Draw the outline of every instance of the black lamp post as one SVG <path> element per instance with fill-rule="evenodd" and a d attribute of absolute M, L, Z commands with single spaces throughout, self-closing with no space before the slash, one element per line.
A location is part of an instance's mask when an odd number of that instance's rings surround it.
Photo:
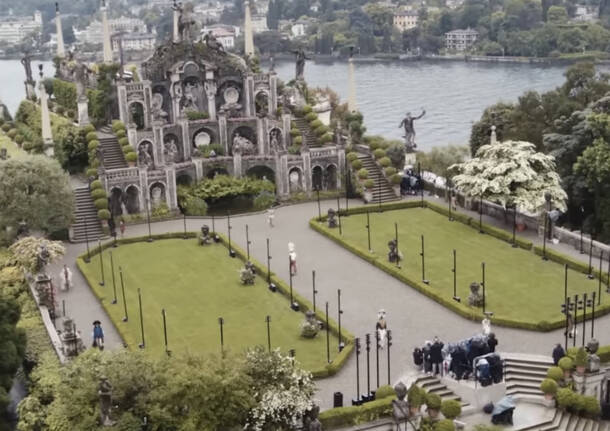
<path fill-rule="evenodd" d="M 457 295 L 457 268 L 456 251 L 454 248 L 453 253 L 453 266 L 452 270 L 453 276 L 453 300 L 457 302 L 461 302 L 461 298 Z"/>
<path fill-rule="evenodd" d="M 366 400 L 369 401 L 371 400 L 370 381 L 370 346 L 371 342 L 369 333 L 367 333 L 365 337 L 366 348 L 366 352 L 367 378 L 367 389 Z"/>
<path fill-rule="evenodd" d="M 479 206 L 479 233 L 482 234 L 484 233 L 482 228 L 482 224 L 483 206 L 483 196 L 481 193 L 480 197 Z"/>
<path fill-rule="evenodd" d="M 376 329 L 375 331 L 376 349 L 376 383 L 377 383 L 376 387 L 379 388 L 380 384 L 379 360 L 380 341 L 379 337 L 379 333 Z"/>
<path fill-rule="evenodd" d="M 517 243 L 516 242 L 516 223 L 517 209 L 517 205 L 515 204 L 513 205 L 513 209 L 512 238 L 512 247 L 514 248 L 518 247 Z"/>
<path fill-rule="evenodd" d="M 85 215 L 83 219 L 84 221 L 85 235 L 86 247 L 87 251 L 87 255 L 84 259 L 85 264 L 86 263 L 90 263 L 90 257 L 91 259 L 90 252 L 88 235 L 88 231 L 87 218 Z"/>
<path fill-rule="evenodd" d="M 583 312 L 582 327 L 582 346 L 584 347 L 585 343 L 586 329 L 586 323 L 587 303 L 587 293 L 583 293 L 582 308 Z"/>
<path fill-rule="evenodd" d="M 100 286 L 104 286 L 105 284 L 104 266 L 103 263 L 103 250 L 100 239 L 98 239 L 98 244 L 100 261 L 101 279 L 99 283 Z"/>
<path fill-rule="evenodd" d="M 598 299 L 598 305 L 600 305 L 601 296 L 602 276 L 602 272 L 603 254 L 603 250 L 600 250 L 599 266 L 598 283 L 598 291 L 597 295 Z"/>
<path fill-rule="evenodd" d="M 153 242 L 153 240 L 151 232 L 150 213 L 150 201 L 148 197 L 146 199 L 146 209 L 147 217 L 148 233 L 148 237 L 147 242 Z"/>
<path fill-rule="evenodd" d="M 187 213 L 183 212 L 183 224 L 184 232 L 183 239 L 187 240 L 187 233 L 186 218 L 186 214 Z"/>
<path fill-rule="evenodd" d="M 271 319 L 270 315 L 267 315 L 265 319 L 267 330 L 267 334 L 268 350 L 270 353 L 271 349 L 271 345 L 270 330 L 270 325 Z"/>
<path fill-rule="evenodd" d="M 594 275 L 592 273 L 592 259 L 593 239 L 593 231 L 590 236 L 590 241 L 588 267 L 588 271 L 587 278 L 591 280 L 594 279 Z"/>
<path fill-rule="evenodd" d="M 368 209 L 367 210 L 366 214 L 367 216 L 367 222 L 366 227 L 367 231 L 368 247 L 369 252 L 372 253 L 371 245 L 371 241 L 370 222 L 370 217 Z"/>
<path fill-rule="evenodd" d="M 421 204 L 422 209 L 424 206 L 424 182 L 422 173 L 421 168 L 421 164 L 422 163 L 418 162 L 418 174 L 420 181 L 420 188 Z"/>
<path fill-rule="evenodd" d="M 326 323 L 325 327 L 326 331 L 326 337 L 327 357 L 327 363 L 330 363 L 330 348 L 329 327 L 329 306 L 328 302 L 325 303 L 326 319 Z"/>
<path fill-rule="evenodd" d="M 313 311 L 315 314 L 316 310 L 316 294 L 319 292 L 316 290 L 315 277 L 316 279 L 316 274 L 315 270 L 312 270 L 312 286 L 313 306 Z"/>
<path fill-rule="evenodd" d="M 122 298 L 124 306 L 124 316 L 122 320 L 123 322 L 127 322 L 128 320 L 128 314 L 126 300 L 124 285 L 122 269 L 120 265 L 119 267 L 119 271 L 121 286 L 122 294 Z"/>
<path fill-rule="evenodd" d="M 565 330 L 564 334 L 565 342 L 564 349 L 567 353 L 568 347 L 568 343 L 569 317 L 569 313 L 570 315 L 572 305 L 569 297 L 566 297 L 564 302 L 565 303 L 561 305 L 562 313 L 564 313 L 566 317 L 565 320 Z"/>
<path fill-rule="evenodd" d="M 447 185 L 446 183 L 449 193 L 449 200 L 448 204 L 449 214 L 448 220 L 450 221 L 454 221 L 454 219 L 452 213 L 452 203 L 453 193 L 453 189 L 449 188 L 448 179 L 447 177 Z"/>
<path fill-rule="evenodd" d="M 320 190 L 318 186 L 315 187 L 317 197 L 318 215 L 318 221 L 321 222 L 322 218 L 321 213 L 320 194 L 319 195 Z"/>
<path fill-rule="evenodd" d="M 427 285 L 430 283 L 429 280 L 426 279 L 425 274 L 425 256 L 424 239 L 424 235 L 421 235 L 421 253 L 420 253 L 422 261 L 422 282 Z"/>
<path fill-rule="evenodd" d="M 141 297 L 141 290 L 142 289 L 138 288 L 138 292 L 139 312 L 140 317 L 141 335 L 141 342 L 139 345 L 140 350 L 145 348 L 145 338 L 143 322 L 142 302 Z"/>
<path fill-rule="evenodd" d="M 215 235 L 216 234 L 215 227 L 215 217 L 212 213 L 212 231 Z"/>
<path fill-rule="evenodd" d="M 339 352 L 341 352 L 344 346 L 342 339 L 341 326 L 341 315 L 343 314 L 343 310 L 341 308 L 341 289 L 337 289 L 338 305 L 338 332 L 339 344 L 338 348 Z"/>
<path fill-rule="evenodd" d="M 289 277 L 290 297 L 290 305 L 291 309 L 295 308 L 293 306 L 293 275 L 291 269 L 291 259 L 289 255 Z"/>
<path fill-rule="evenodd" d="M 111 269 L 112 277 L 113 293 L 113 297 L 112 304 L 117 304 L 117 299 L 116 286 L 114 268 L 112 251 L 109 252 L 110 256 Z"/>
<path fill-rule="evenodd" d="M 235 257 L 235 256 L 232 249 L 231 238 L 231 232 L 232 228 L 230 218 L 230 211 L 228 211 L 227 214 L 227 222 L 228 240 L 229 256 L 231 257 Z"/>
<path fill-rule="evenodd" d="M 579 306 L 579 296 L 577 293 L 574 297 L 574 304 L 573 302 L 574 308 L 574 319 L 573 324 L 576 329 L 577 326 L 577 322 L 578 324 L 577 318 Z M 573 341 L 573 347 L 577 346 L 576 345 L 576 334 L 574 334 Z"/>
<path fill-rule="evenodd" d="M 341 221 L 340 204 L 340 200 L 338 195 L 337 198 L 337 212 L 338 220 L 339 232 L 341 236 L 342 234 L 342 225 Z"/>
<path fill-rule="evenodd" d="M 387 333 L 387 371 L 388 383 L 386 384 L 390 385 L 391 383 L 391 372 L 390 368 L 391 362 L 391 357 L 390 353 L 392 344 L 392 332 L 388 328 Z"/>
<path fill-rule="evenodd" d="M 355 405 L 359 405 L 360 404 L 360 400 L 359 369 L 359 358 L 361 351 L 360 338 L 356 336 L 355 340 L 356 360 L 356 397 L 351 404 Z"/>
<path fill-rule="evenodd" d="M 608 260 L 607 277 L 606 282 L 607 286 L 606 291 L 608 293 L 610 293 L 610 252 L 608 255 Z M 601 278 L 601 273 L 600 276 Z"/>
<path fill-rule="evenodd" d="M 544 224 L 543 247 L 543 253 L 542 260 L 548 260 L 548 257 L 546 255 L 546 251 L 547 231 L 549 231 L 550 233 L 549 224 L 550 219 L 549 214 L 550 212 L 552 195 L 548 192 L 545 192 L 544 197 L 546 202 L 545 206 L 544 219 Z"/>
<path fill-rule="evenodd" d="M 481 284 L 483 291 L 483 313 L 485 313 L 486 309 L 486 292 L 485 273 L 485 262 L 482 262 L 481 267 L 482 275 L 482 279 Z"/>
<path fill-rule="evenodd" d="M 171 356 L 171 353 L 168 347 L 167 324 L 166 316 L 166 312 L 164 308 L 162 310 L 163 328 L 164 334 L 164 338 L 165 352 L 167 356 Z"/>
<path fill-rule="evenodd" d="M 591 316 L 591 338 L 594 338 L 594 330 L 595 316 L 595 312 L 596 292 L 592 292 L 591 297 L 588 301 L 586 305 L 592 309 Z"/>
<path fill-rule="evenodd" d="M 345 169 L 346 173 L 345 178 L 345 210 L 346 208 L 345 217 L 349 216 L 348 215 L 349 204 L 348 197 L 348 192 L 350 185 L 350 173 L 349 169 L 346 163 Z"/>
<path fill-rule="evenodd" d="M 220 331 L 220 337 L 221 349 L 221 353 L 224 357 L 224 333 L 223 329 L 224 323 L 224 319 L 223 317 L 219 317 L 218 320 Z"/>
<path fill-rule="evenodd" d="M 583 204 L 579 207 L 581 219 L 580 230 L 580 254 L 584 254 L 583 241 L 584 219 L 585 220 L 584 214 L 585 210 Z"/>
<path fill-rule="evenodd" d="M 398 244 L 399 246 L 398 237 L 398 231 L 397 222 L 395 222 L 395 234 L 396 254 L 396 265 L 400 270 L 400 260 L 399 251 Z"/>
<path fill-rule="evenodd" d="M 249 262 L 250 258 L 250 246 L 251 242 L 249 239 L 249 228 L 247 223 L 245 227 L 246 229 L 246 237 L 247 255 L 247 259 Z"/>
<path fill-rule="evenodd" d="M 269 238 L 266 239 L 267 255 L 267 283 L 270 287 L 271 285 L 271 279 L 270 262 L 271 258 L 272 258 L 270 254 L 270 242 Z"/>

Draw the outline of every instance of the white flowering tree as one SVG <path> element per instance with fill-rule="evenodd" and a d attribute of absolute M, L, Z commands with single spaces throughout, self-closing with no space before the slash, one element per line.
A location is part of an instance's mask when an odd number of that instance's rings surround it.
<path fill-rule="evenodd" d="M 250 410 L 249 417 L 245 429 L 259 431 L 271 431 L 289 429 L 294 429 L 301 418 L 313 405 L 312 397 L 314 392 L 314 384 L 310 373 L 301 369 L 292 358 L 282 355 L 278 349 L 268 352 L 263 347 L 259 346 L 248 351 L 246 355 L 246 374 L 252 379 L 254 396 L 257 405 Z"/>
<path fill-rule="evenodd" d="M 14 256 L 17 264 L 27 271 L 35 271 L 38 263 L 38 255 L 42 245 L 46 246 L 49 253 L 49 263 L 54 262 L 65 254 L 65 249 L 61 242 L 57 241 L 52 241 L 38 237 L 29 236 L 19 240 L 10 246 L 9 249 Z"/>
<path fill-rule="evenodd" d="M 550 196 L 554 206 L 565 211 L 566 192 L 561 187 L 560 178 L 555 169 L 555 160 L 553 156 L 536 152 L 534 144 L 522 141 L 504 141 L 482 146 L 477 151 L 475 157 L 468 161 L 450 166 L 459 174 L 453 177 L 453 182 L 458 190 L 468 196 L 481 198 L 500 204 L 505 208 L 514 206 L 529 212 L 536 212 L 546 204 L 545 194 Z"/>

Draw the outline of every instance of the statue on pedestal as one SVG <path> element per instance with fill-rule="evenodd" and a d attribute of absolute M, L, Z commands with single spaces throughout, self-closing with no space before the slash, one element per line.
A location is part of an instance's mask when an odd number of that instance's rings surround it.
<path fill-rule="evenodd" d="M 411 112 L 407 112 L 406 116 L 401 122 L 398 128 L 404 127 L 405 136 L 404 134 L 405 141 L 406 153 L 412 153 L 416 147 L 415 138 L 416 134 L 414 128 L 414 121 L 420 119 L 425 115 L 426 111 L 422 107 L 422 112 L 419 116 L 415 117 L 411 116 Z"/>
<path fill-rule="evenodd" d="M 91 71 L 83 62 L 77 61 L 72 72 L 74 81 L 76 85 L 77 97 L 77 101 L 82 102 L 87 100 L 86 88 Z"/>
<path fill-rule="evenodd" d="M 31 100 L 35 98 L 35 94 L 34 89 L 35 82 L 33 79 L 31 65 L 31 56 L 27 51 L 22 59 L 21 58 L 21 63 L 24 67 L 26 75 L 26 79 L 25 83 L 26 87 L 26 97 Z"/>
<path fill-rule="evenodd" d="M 203 39 L 207 47 L 212 50 L 223 54 L 225 53 L 224 48 L 224 46 L 217 39 L 214 35 L 212 31 L 210 31 L 206 34 L 205 34 Z"/>
<path fill-rule="evenodd" d="M 45 274 L 45 268 L 48 263 L 50 258 L 50 254 L 45 244 L 41 244 L 37 257 L 37 270 L 41 273 Z"/>
<path fill-rule="evenodd" d="M 481 293 L 479 293 L 480 285 L 480 284 L 476 282 L 472 282 L 470 285 L 470 289 L 471 293 L 468 297 L 468 305 L 471 306 L 478 307 L 482 307 L 483 303 L 483 297 Z"/>
<path fill-rule="evenodd" d="M 333 208 L 329 208 L 328 213 L 328 217 L 327 219 L 329 228 L 335 228 L 337 227 L 336 212 Z"/>
<path fill-rule="evenodd" d="M 312 58 L 307 57 L 303 49 L 299 49 L 295 51 L 292 52 L 296 55 L 296 80 L 298 81 L 299 80 L 303 81 L 304 79 L 304 69 L 306 61 L 306 60 L 310 60 Z"/>

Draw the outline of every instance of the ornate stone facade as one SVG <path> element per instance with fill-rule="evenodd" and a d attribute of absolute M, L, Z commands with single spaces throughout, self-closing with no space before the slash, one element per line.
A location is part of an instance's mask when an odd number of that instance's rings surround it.
<path fill-rule="evenodd" d="M 316 148 L 301 147 L 301 154 L 289 154 L 292 115 L 288 113 L 288 109 L 279 110 L 281 98 L 278 94 L 278 78 L 275 72 L 255 73 L 242 58 L 215 48 L 211 44 L 182 42 L 170 42 L 157 48 L 153 56 L 142 65 L 142 81 L 135 83 L 119 82 L 117 90 L 120 118 L 126 125 L 129 142 L 138 156 L 138 166 L 131 168 L 106 170 L 102 175 L 108 193 L 121 198 L 114 203 L 115 209 L 131 213 L 143 211 L 148 203 L 152 207 L 163 201 L 171 210 L 177 208 L 176 184 L 195 182 L 219 173 L 235 176 L 254 176 L 274 181 L 280 198 L 295 192 L 311 192 L 315 186 L 330 189 L 341 187 L 341 175 L 345 167 L 345 153 L 342 145 L 333 145 Z M 209 156 L 210 149 L 214 149 L 213 156 Z"/>

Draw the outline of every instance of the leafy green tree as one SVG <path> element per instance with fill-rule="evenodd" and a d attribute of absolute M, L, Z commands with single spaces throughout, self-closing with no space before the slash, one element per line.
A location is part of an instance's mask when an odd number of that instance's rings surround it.
<path fill-rule="evenodd" d="M 465 146 L 449 145 L 442 147 L 435 147 L 427 152 L 418 152 L 416 155 L 417 162 L 421 164 L 422 169 L 436 174 L 443 177 L 447 175 L 449 167 L 455 164 L 463 163 L 469 155 L 469 148 Z"/>
<path fill-rule="evenodd" d="M 492 125 L 496 127 L 496 134 L 498 142 L 512 138 L 513 129 L 512 118 L 514 109 L 514 105 L 500 102 L 485 109 L 480 120 L 473 124 L 469 143 L 471 154 L 474 155 L 480 147 L 489 143 Z"/>
<path fill-rule="evenodd" d="M 25 221 L 30 229 L 41 230 L 48 232 L 54 232 L 68 227 L 72 220 L 74 202 L 68 176 L 61 168 L 56 161 L 43 156 L 29 156 L 22 159 L 10 159 L 6 161 L 0 161 L 0 226 L 4 229 L 8 227 L 16 228 L 19 222 Z"/>
<path fill-rule="evenodd" d="M 568 20 L 568 14 L 566 8 L 561 6 L 552 6 L 548 9 L 546 21 L 553 24 L 565 24 Z"/>

